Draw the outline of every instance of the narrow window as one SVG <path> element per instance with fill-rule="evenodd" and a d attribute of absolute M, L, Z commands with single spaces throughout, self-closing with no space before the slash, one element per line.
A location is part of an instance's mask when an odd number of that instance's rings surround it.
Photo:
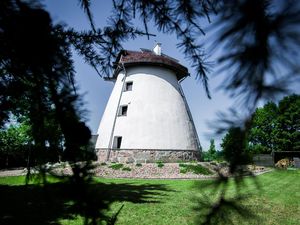
<path fill-rule="evenodd" d="M 131 80 L 130 82 L 126 82 L 125 87 L 125 91 L 132 91 L 133 82 Z"/>
<path fill-rule="evenodd" d="M 113 148 L 118 149 L 122 148 L 121 147 L 122 137 L 120 136 L 115 136 L 114 139 L 113 144 Z"/>
<path fill-rule="evenodd" d="M 122 105 L 124 106 L 120 106 L 119 112 L 119 116 L 127 116 L 127 112 L 128 106 L 126 105 Z"/>

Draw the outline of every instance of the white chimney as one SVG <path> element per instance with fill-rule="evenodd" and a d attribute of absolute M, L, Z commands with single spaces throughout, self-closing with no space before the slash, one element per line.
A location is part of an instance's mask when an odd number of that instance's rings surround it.
<path fill-rule="evenodd" d="M 157 55 L 161 55 L 161 43 L 156 43 L 156 45 L 153 49 L 153 52 Z"/>

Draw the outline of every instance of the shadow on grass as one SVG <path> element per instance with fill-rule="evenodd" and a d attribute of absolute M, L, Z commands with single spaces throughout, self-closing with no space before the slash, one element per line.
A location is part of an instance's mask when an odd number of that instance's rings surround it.
<path fill-rule="evenodd" d="M 166 192 L 173 191 L 167 189 L 165 185 L 149 185 L 117 184 L 109 183 L 111 184 L 95 183 L 90 185 L 88 193 L 88 201 L 85 202 L 85 207 L 74 203 L 74 194 L 78 193 L 75 187 L 67 183 L 53 183 L 43 187 L 39 185 L 17 186 L 0 185 L 1 200 L 0 213 L 0 225 L 13 225 L 24 224 L 35 225 L 60 224 L 60 219 L 73 219 L 77 216 L 100 218 L 103 219 L 107 218 L 105 212 L 113 202 L 131 202 L 139 204 L 148 203 L 160 203 L 159 196 L 163 196 Z M 81 206 L 88 209 L 83 211 Z M 79 198 L 82 196 L 76 196 Z"/>
<path fill-rule="evenodd" d="M 202 190 L 201 195 L 194 199 L 196 206 L 194 210 L 196 213 L 196 224 L 210 225 L 223 224 L 238 224 L 237 220 L 245 223 L 249 221 L 255 221 L 259 223 L 260 219 L 247 203 L 251 201 L 253 194 L 257 193 L 260 189 L 260 185 L 251 171 L 236 170 L 235 174 L 222 174 L 220 169 L 215 171 L 218 172 L 218 178 L 216 179 L 201 183 L 196 183 L 194 188 Z M 248 175 L 248 177 L 244 176 Z"/>

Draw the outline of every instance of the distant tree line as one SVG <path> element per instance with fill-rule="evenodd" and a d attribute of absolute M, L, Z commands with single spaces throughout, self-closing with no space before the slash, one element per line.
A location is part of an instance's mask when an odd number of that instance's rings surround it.
<path fill-rule="evenodd" d="M 252 156 L 256 154 L 269 154 L 273 151 L 300 151 L 300 95 L 293 94 L 285 97 L 281 100 L 277 104 L 271 101 L 267 103 L 262 107 L 257 108 L 253 114 L 252 117 L 251 125 L 243 143 L 241 137 L 241 131 L 239 127 L 231 127 L 222 140 L 221 146 L 221 150 L 217 152 L 213 138 L 210 142 L 210 146 L 207 152 L 203 152 L 203 161 L 224 160 L 230 161 L 234 154 L 236 154 L 235 150 L 239 151 L 241 146 L 245 147 L 244 151 L 246 155 Z"/>
<path fill-rule="evenodd" d="M 245 146 L 248 153 L 253 154 L 271 153 L 273 151 L 300 151 L 300 95 L 293 94 L 285 97 L 277 104 L 273 102 L 268 102 L 262 108 L 257 108 L 252 117 L 252 123 L 245 141 Z M 223 139 L 221 145 L 225 155 L 229 151 L 233 151 L 228 147 L 239 140 L 238 135 L 237 128 L 233 127 L 227 133 Z"/>

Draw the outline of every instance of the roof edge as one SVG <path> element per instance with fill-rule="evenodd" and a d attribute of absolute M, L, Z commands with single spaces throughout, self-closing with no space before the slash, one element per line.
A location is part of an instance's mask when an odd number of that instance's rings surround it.
<path fill-rule="evenodd" d="M 151 66 L 164 67 L 169 69 L 175 72 L 177 79 L 180 80 L 185 77 L 189 76 L 188 69 L 184 66 L 180 64 L 176 61 L 172 59 L 163 55 L 160 56 L 149 53 L 148 58 L 146 57 L 147 56 L 134 59 L 123 59 L 121 58 L 125 57 L 131 53 L 132 55 L 137 54 L 142 54 L 140 55 L 146 54 L 146 53 L 135 51 L 121 50 L 119 53 L 113 66 L 114 70 L 113 75 L 110 80 L 114 80 L 122 69 L 123 65 L 126 69 L 126 67 L 141 66 Z"/>

